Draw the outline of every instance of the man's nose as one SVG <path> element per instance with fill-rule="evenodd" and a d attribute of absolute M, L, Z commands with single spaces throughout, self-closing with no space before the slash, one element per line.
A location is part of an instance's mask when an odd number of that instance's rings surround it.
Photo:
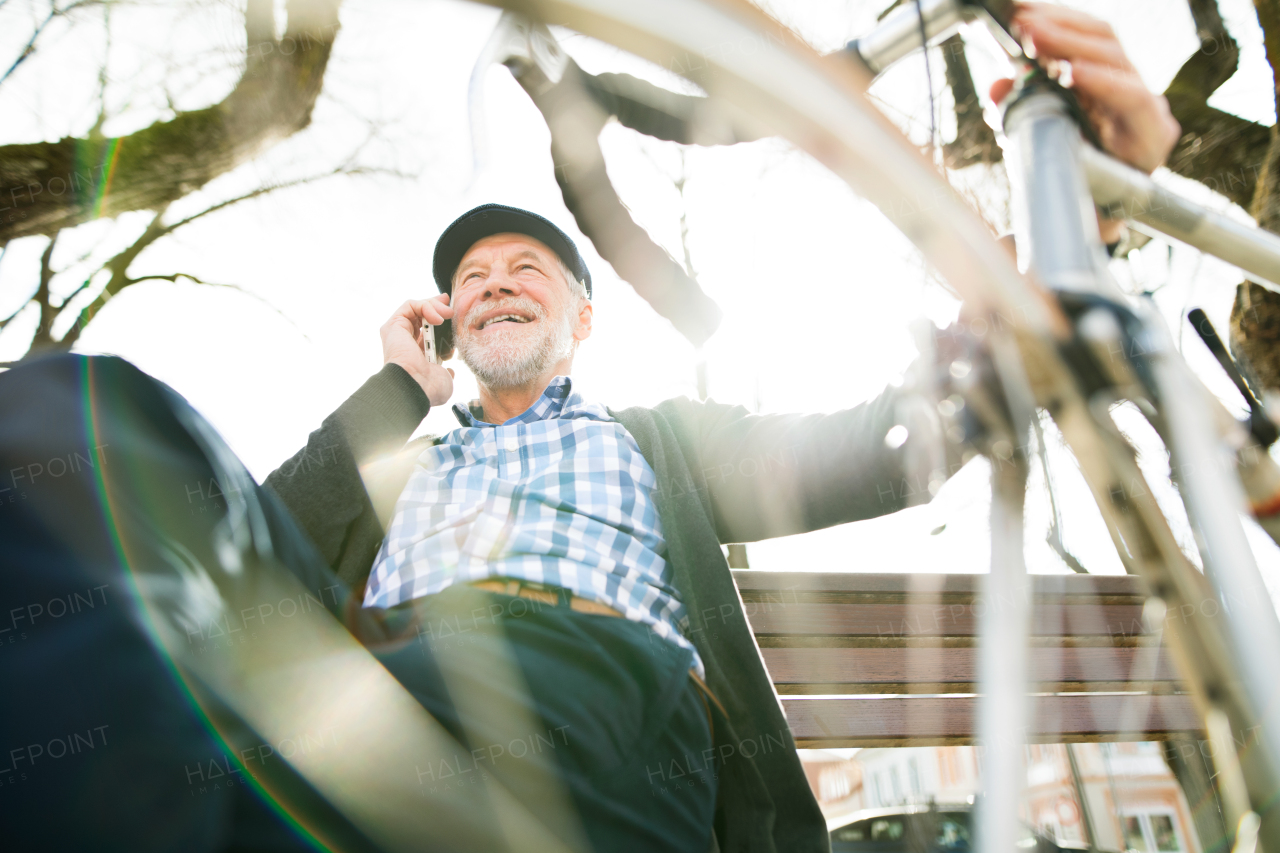
<path fill-rule="evenodd" d="M 493 272 L 487 280 L 484 294 L 485 298 L 493 298 L 511 295 L 518 295 L 523 291 L 520 283 L 514 278 L 504 272 Z"/>

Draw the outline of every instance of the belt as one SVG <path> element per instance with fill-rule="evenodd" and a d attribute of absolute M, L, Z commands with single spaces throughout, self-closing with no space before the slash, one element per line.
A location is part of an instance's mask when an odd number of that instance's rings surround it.
<path fill-rule="evenodd" d="M 470 586 L 487 591 L 525 598 L 553 605 L 560 604 L 560 593 L 557 588 L 547 587 L 541 584 L 515 579 L 491 579 L 470 582 Z M 617 617 L 622 618 L 623 614 L 611 607 L 602 603 L 575 595 L 566 591 L 571 609 L 579 612 Z"/>
<path fill-rule="evenodd" d="M 525 598 L 558 606 L 562 593 L 568 597 L 570 608 L 576 611 L 622 618 L 623 614 L 608 605 L 572 594 L 562 588 L 550 587 L 534 582 L 508 578 L 473 581 L 468 585 L 481 590 Z M 721 714 L 727 717 L 727 712 L 719 700 L 694 669 L 689 669 L 689 675 L 694 683 L 707 715 L 708 724 L 714 738 L 714 725 L 710 704 L 714 704 Z"/>
<path fill-rule="evenodd" d="M 711 709 L 711 702 L 727 720 L 728 714 L 724 707 L 706 683 L 697 674 L 696 670 L 691 668 L 688 673 L 692 681 L 698 689 L 698 694 L 705 711 L 709 728 L 713 741 L 715 733 L 713 716 Z"/>

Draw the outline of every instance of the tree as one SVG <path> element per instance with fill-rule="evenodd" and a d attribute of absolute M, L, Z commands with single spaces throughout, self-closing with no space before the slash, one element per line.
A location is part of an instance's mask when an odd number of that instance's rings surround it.
<path fill-rule="evenodd" d="M 227 95 L 209 107 L 184 111 L 170 105 L 172 115 L 125 136 L 107 137 L 101 132 L 108 118 L 105 69 L 99 82 L 104 90 L 98 118 L 86 134 L 52 141 L 0 145 L 0 259 L 10 240 L 39 236 L 49 238 L 34 292 L 12 315 L 0 319 L 0 330 L 32 302 L 39 307 L 40 322 L 29 352 L 70 348 L 104 303 L 132 283 L 154 279 L 203 281 L 186 273 L 130 277 L 128 268 L 145 249 L 182 226 L 232 204 L 327 175 L 369 172 L 350 159 L 330 172 L 280 183 L 267 184 L 168 224 L 163 218 L 170 205 L 309 126 L 339 27 L 338 12 L 341 0 L 286 0 L 283 21 L 278 21 L 273 0 L 245 0 L 240 77 Z M 98 219 L 135 211 L 151 211 L 153 216 L 141 235 L 68 294 L 54 294 L 53 251 L 61 232 Z M 38 48 L 38 41 L 52 22 L 96 12 L 109 33 L 111 0 L 77 0 L 61 7 L 53 0 L 48 15 L 34 25 L 31 37 L 0 81 L 2 85 Z M 87 304 L 71 303 L 96 288 L 98 293 Z M 70 321 L 69 331 L 55 339 L 54 328 Z"/>

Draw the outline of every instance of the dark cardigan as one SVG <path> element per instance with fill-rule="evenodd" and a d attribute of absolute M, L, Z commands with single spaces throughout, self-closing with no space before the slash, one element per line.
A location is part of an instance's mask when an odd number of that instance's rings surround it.
<path fill-rule="evenodd" d="M 826 415 L 752 415 L 741 407 L 677 398 L 650 408 L 637 407 L 611 413 L 630 432 L 656 473 L 656 498 L 676 587 L 690 617 L 687 633 L 705 662 L 708 683 L 728 714 L 715 725 L 716 748 L 721 757 L 716 832 L 721 851 L 761 853 L 828 850 L 824 819 L 808 785 L 787 724 L 747 622 L 720 543 L 745 542 L 809 531 L 892 512 L 905 506 L 900 453 L 885 448 L 884 435 L 895 422 L 896 393 L 891 388 L 876 399 L 849 410 Z M 392 510 L 427 439 L 405 443 L 430 409 L 423 391 L 401 368 L 390 364 L 364 384 L 311 434 L 307 446 L 268 477 L 265 484 L 280 497 L 342 580 L 356 590 L 363 589 Z"/>

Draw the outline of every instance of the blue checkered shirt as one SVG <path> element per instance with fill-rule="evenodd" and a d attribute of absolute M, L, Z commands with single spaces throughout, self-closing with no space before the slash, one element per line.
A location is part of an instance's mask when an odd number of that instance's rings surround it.
<path fill-rule="evenodd" d="M 370 573 L 364 605 L 386 607 L 438 592 L 454 584 L 505 576 L 565 588 L 584 598 L 603 602 L 683 648 L 694 648 L 677 626 L 688 625 L 684 608 L 671 582 L 672 571 L 665 558 L 666 546 L 653 496 L 657 477 L 630 434 L 599 405 L 586 403 L 567 376 L 558 376 L 528 410 L 500 425 L 485 423 L 455 404 L 453 411 L 462 426 L 422 453 L 396 506 L 388 532 Z M 702 662 L 694 650 L 694 667 L 703 676 Z"/>

